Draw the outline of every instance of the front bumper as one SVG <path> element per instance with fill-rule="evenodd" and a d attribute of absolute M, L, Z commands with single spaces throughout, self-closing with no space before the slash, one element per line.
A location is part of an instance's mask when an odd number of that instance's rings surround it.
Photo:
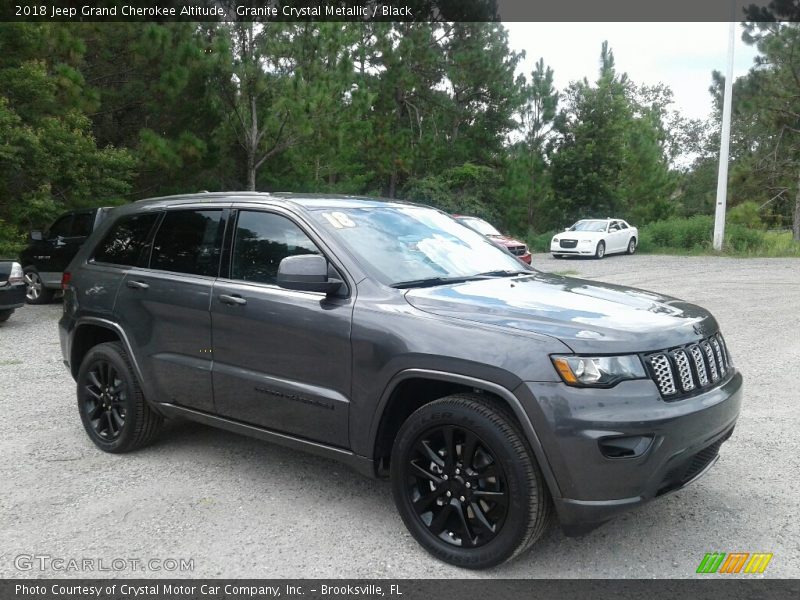
<path fill-rule="evenodd" d="M 0 286 L 0 310 L 7 310 L 19 308 L 24 306 L 25 300 L 26 288 L 24 284 L 10 285 L 6 284 Z"/>
<path fill-rule="evenodd" d="M 562 248 L 559 243 L 551 243 L 550 252 L 556 255 L 594 255 L 596 250 L 596 244 L 588 243 L 581 243 L 580 240 L 575 248 Z"/>
<path fill-rule="evenodd" d="M 681 488 L 705 473 L 716 461 L 719 448 L 731 435 L 740 411 L 742 396 L 742 376 L 733 369 L 723 384 L 696 397 L 670 402 L 663 401 L 651 380 L 626 381 L 610 389 L 573 388 L 560 383 L 525 383 L 518 390 L 541 443 L 558 490 L 552 493 L 562 527 L 567 535 L 577 535 L 590 531 L 620 513 L 654 498 Z M 616 448 L 618 440 L 631 441 L 631 455 L 609 456 L 610 448 Z"/>

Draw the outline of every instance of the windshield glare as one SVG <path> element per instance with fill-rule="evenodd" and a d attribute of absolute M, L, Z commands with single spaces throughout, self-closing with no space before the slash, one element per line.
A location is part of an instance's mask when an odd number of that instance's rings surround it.
<path fill-rule="evenodd" d="M 457 218 L 458 221 L 481 234 L 487 236 L 501 236 L 501 233 L 489 223 L 480 219 L 472 217 L 467 217 L 463 218 Z"/>
<path fill-rule="evenodd" d="M 607 222 L 605 221 L 580 221 L 574 224 L 569 230 L 573 231 L 604 232 L 606 230 Z"/>
<path fill-rule="evenodd" d="M 431 278 L 468 278 L 487 272 L 528 270 L 518 260 L 477 233 L 461 225 L 450 217 L 436 210 L 422 207 L 370 207 L 312 211 L 313 216 L 324 228 L 338 236 L 364 267 L 377 279 L 389 285 Z"/>

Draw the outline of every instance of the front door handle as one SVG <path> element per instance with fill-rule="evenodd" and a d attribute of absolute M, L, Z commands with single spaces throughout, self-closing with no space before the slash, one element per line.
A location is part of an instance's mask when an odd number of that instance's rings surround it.
<path fill-rule="evenodd" d="M 247 301 L 240 296 L 236 295 L 229 295 L 223 294 L 219 296 L 219 299 L 222 303 L 234 306 L 235 305 L 246 305 Z"/>
<path fill-rule="evenodd" d="M 140 289 L 145 290 L 149 288 L 149 284 L 141 281 L 131 280 L 127 280 L 127 287 L 134 289 Z"/>

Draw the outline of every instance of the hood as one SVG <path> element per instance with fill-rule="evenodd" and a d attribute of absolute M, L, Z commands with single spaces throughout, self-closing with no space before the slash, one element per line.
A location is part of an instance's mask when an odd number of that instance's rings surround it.
<path fill-rule="evenodd" d="M 508 237 L 503 235 L 495 235 L 491 236 L 487 236 L 491 240 L 505 247 L 522 246 L 526 246 L 526 243 L 513 238 Z"/>
<path fill-rule="evenodd" d="M 576 353 L 625 353 L 654 351 L 692 342 L 716 332 L 718 327 L 712 315 L 701 307 L 670 297 L 639 289 L 537 272 L 529 276 L 513 278 L 496 278 L 429 288 L 411 289 L 406 294 L 406 300 L 417 309 L 433 314 L 552 336 L 564 342 Z"/>
<path fill-rule="evenodd" d="M 591 240 L 599 239 L 606 235 L 606 232 L 580 231 L 563 231 L 552 236 L 559 239 L 571 239 L 582 240 L 586 239 Z"/>

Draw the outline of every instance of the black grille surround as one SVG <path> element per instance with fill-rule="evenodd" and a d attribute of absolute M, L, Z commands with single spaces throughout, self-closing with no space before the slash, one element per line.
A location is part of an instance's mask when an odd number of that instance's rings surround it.
<path fill-rule="evenodd" d="M 525 255 L 527 251 L 527 247 L 524 245 L 519 245 L 515 246 L 510 246 L 507 248 L 509 252 L 516 256 L 521 256 Z"/>
<path fill-rule="evenodd" d="M 561 239 L 559 243 L 561 248 L 566 248 L 570 249 L 572 248 L 576 248 L 578 243 L 578 240 L 574 239 Z"/>
<path fill-rule="evenodd" d="M 733 370 L 727 348 L 720 332 L 709 337 L 681 346 L 655 352 L 647 353 L 642 356 L 650 377 L 655 383 L 664 401 L 675 401 L 705 392 L 727 381 Z"/>

